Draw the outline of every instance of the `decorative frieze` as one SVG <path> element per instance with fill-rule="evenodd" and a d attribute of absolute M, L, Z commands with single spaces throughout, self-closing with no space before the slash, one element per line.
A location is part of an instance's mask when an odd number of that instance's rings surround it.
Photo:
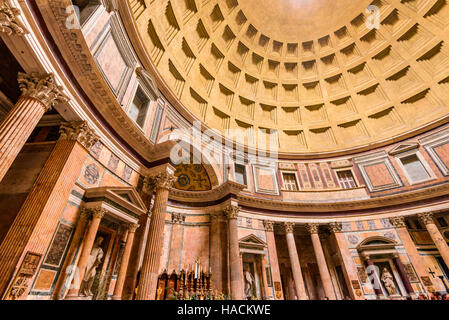
<path fill-rule="evenodd" d="M 20 15 L 20 10 L 10 5 L 8 0 L 0 0 L 0 32 L 7 34 L 9 36 L 23 36 L 29 33 L 25 26 L 16 18 Z"/>
<path fill-rule="evenodd" d="M 307 231 L 311 234 L 316 234 L 318 233 L 319 225 L 320 224 L 314 223 L 310 223 L 306 225 L 306 227 Z"/>
<path fill-rule="evenodd" d="M 22 96 L 30 97 L 38 100 L 44 105 L 45 111 L 49 110 L 57 103 L 61 103 L 66 102 L 70 99 L 63 93 L 63 86 L 58 86 L 55 78 L 53 74 L 40 74 L 36 72 L 26 73 L 19 72 L 18 77 L 19 87 L 22 92 Z"/>
<path fill-rule="evenodd" d="M 430 224 L 434 224 L 435 223 L 433 219 L 433 213 L 431 212 L 424 212 L 419 214 L 418 213 L 418 217 L 422 223 L 426 225 Z"/>
<path fill-rule="evenodd" d="M 60 140 L 77 141 L 84 146 L 88 150 L 99 141 L 100 137 L 88 126 L 87 121 L 78 121 L 74 122 L 65 122 L 61 123 L 60 128 Z"/>
<path fill-rule="evenodd" d="M 223 213 L 225 214 L 228 219 L 237 219 L 238 215 L 240 211 L 240 209 L 238 206 L 230 205 L 223 209 Z"/>
<path fill-rule="evenodd" d="M 390 223 L 396 228 L 401 228 L 406 227 L 405 220 L 405 218 L 403 217 L 393 217 L 391 218 L 390 219 Z"/>

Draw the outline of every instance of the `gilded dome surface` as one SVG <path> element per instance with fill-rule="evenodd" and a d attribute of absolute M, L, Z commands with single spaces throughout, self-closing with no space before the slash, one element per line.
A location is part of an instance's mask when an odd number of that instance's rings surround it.
<path fill-rule="evenodd" d="M 195 118 L 202 121 L 206 126 L 224 133 L 232 131 L 229 137 L 250 146 L 258 146 L 263 141 L 268 141 L 268 148 L 278 148 L 279 152 L 291 154 L 324 154 L 370 148 L 409 136 L 447 121 L 448 111 L 449 55 L 448 42 L 449 6 L 446 0 L 430 4 L 422 0 L 395 1 L 391 0 L 360 1 L 344 0 L 288 0 L 282 1 L 238 0 L 131 0 L 130 4 L 140 36 L 156 70 L 173 97 Z"/>

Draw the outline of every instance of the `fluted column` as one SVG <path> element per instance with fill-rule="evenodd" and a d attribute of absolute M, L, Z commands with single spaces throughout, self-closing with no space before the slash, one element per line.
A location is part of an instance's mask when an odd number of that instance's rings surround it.
<path fill-rule="evenodd" d="M 307 295 L 301 268 L 297 250 L 294 235 L 293 233 L 294 229 L 294 223 L 286 222 L 285 225 L 286 238 L 287 244 L 291 265 L 292 272 L 297 296 L 299 300 L 307 300 Z"/>
<path fill-rule="evenodd" d="M 20 209 L 0 246 L 0 293 L 4 292 L 11 278 L 17 270 L 27 251 L 44 255 L 50 244 L 59 222 L 60 218 L 77 179 L 90 147 L 98 141 L 98 136 L 88 126 L 86 122 L 61 123 L 61 135 Z M 29 292 L 25 291 L 23 297 Z"/>
<path fill-rule="evenodd" d="M 84 244 L 82 249 L 77 267 L 78 267 L 78 273 L 74 276 L 79 278 L 73 281 L 77 281 L 81 284 L 82 280 L 83 281 L 86 270 L 89 257 L 92 250 L 93 246 L 97 233 L 101 220 L 106 213 L 106 209 L 99 207 L 92 209 L 92 219 L 88 229 L 84 237 Z M 80 288 L 77 285 L 75 288 L 71 288 L 68 293 L 67 298 L 71 298 L 78 297 Z"/>
<path fill-rule="evenodd" d="M 11 6 L 7 1 L 0 1 L 0 33 L 4 33 L 8 36 L 23 36 L 29 33 L 23 24 L 17 18 L 20 14 L 20 10 L 16 8 Z"/>
<path fill-rule="evenodd" d="M 277 282 L 277 283 L 281 284 L 281 280 L 280 271 L 278 260 L 277 251 L 274 232 L 274 221 L 264 220 L 264 226 L 266 233 L 267 244 L 270 263 L 271 274 L 273 283 Z M 274 292 L 274 297 L 276 300 L 280 300 L 284 299 L 284 295 L 282 291 L 282 286 L 280 286 L 281 290 L 280 294 L 277 296 L 276 292 Z"/>
<path fill-rule="evenodd" d="M 230 205 L 224 209 L 224 213 L 228 219 L 229 253 L 230 275 L 230 280 L 231 296 L 232 300 L 244 300 L 243 287 L 243 273 L 241 269 L 240 252 L 238 240 L 238 227 L 237 220 L 240 209 L 238 206 Z"/>
<path fill-rule="evenodd" d="M 395 217 L 390 219 L 390 223 L 394 226 L 399 237 L 419 278 L 427 277 L 431 281 L 433 286 L 433 280 L 429 274 L 427 270 L 422 257 L 419 253 L 413 240 L 410 235 L 406 225 L 404 217 Z M 423 286 L 425 287 L 426 291 L 430 293 L 434 288 L 431 286 L 425 286 L 423 282 Z"/>
<path fill-rule="evenodd" d="M 361 286 L 359 282 L 356 268 L 348 246 L 346 240 L 342 231 L 342 223 L 332 222 L 329 226 L 332 233 L 333 234 L 338 251 L 338 255 L 342 268 L 344 276 L 348 289 L 351 298 L 355 300 L 361 300 L 365 299 Z M 359 289 L 355 289 L 351 282 L 355 282 L 359 283 Z"/>
<path fill-rule="evenodd" d="M 327 264 L 318 233 L 318 224 L 308 224 L 307 228 L 311 236 L 313 246 L 320 274 L 321 279 L 322 281 L 325 294 L 330 300 L 336 300 L 336 298 L 333 287 L 330 275 Z"/>
<path fill-rule="evenodd" d="M 417 215 L 424 225 L 425 224 L 426 228 L 430 235 L 444 261 L 447 266 L 449 266 L 449 247 L 435 223 L 433 219 L 433 214 L 430 212 L 426 212 Z"/>
<path fill-rule="evenodd" d="M 136 298 L 138 300 L 154 300 L 156 295 L 157 279 L 159 271 L 161 251 L 164 233 L 165 218 L 168 198 L 169 190 L 174 182 L 175 178 L 172 173 L 162 172 L 150 178 L 154 181 L 155 189 L 155 196 L 154 203 L 145 251 L 141 272 L 140 281 Z"/>
<path fill-rule="evenodd" d="M 74 263 L 76 250 L 79 246 L 91 213 L 85 207 L 81 211 L 79 220 L 74 234 L 72 239 L 70 248 L 65 259 L 65 261 L 58 280 L 53 293 L 53 299 L 58 300 L 63 299 L 63 294 L 67 286 L 71 281 L 75 271 L 72 264 Z"/>
<path fill-rule="evenodd" d="M 139 226 L 138 224 L 130 224 L 128 227 L 127 237 L 122 257 L 119 270 L 118 275 L 114 289 L 112 300 L 122 300 L 122 293 L 128 267 L 130 255 L 133 243 L 136 230 Z"/>
<path fill-rule="evenodd" d="M 6 117 L 0 125 L 0 181 L 2 180 L 32 132 L 44 114 L 49 110 L 58 102 L 68 100 L 62 92 L 62 87 L 57 86 L 55 78 L 52 74 L 41 75 L 36 73 L 25 74 L 19 72 L 18 80 L 22 95 L 17 103 L 8 113 Z"/>

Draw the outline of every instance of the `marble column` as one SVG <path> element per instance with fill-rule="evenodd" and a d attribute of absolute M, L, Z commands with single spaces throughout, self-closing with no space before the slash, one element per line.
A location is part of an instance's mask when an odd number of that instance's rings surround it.
<path fill-rule="evenodd" d="M 447 267 L 449 267 L 449 247 L 435 223 L 433 219 L 433 215 L 431 212 L 419 213 L 418 216 L 421 221 L 425 226 L 437 248 Z"/>
<path fill-rule="evenodd" d="M 308 224 L 307 228 L 311 236 L 313 246 L 315 255 L 317 262 L 325 294 L 330 300 L 336 300 L 336 298 L 328 267 L 323 250 L 319 236 L 318 231 L 318 224 Z"/>
<path fill-rule="evenodd" d="M 86 270 L 89 257 L 93 247 L 101 220 L 107 212 L 104 208 L 99 207 L 91 209 L 92 215 L 92 219 L 83 240 L 83 246 L 78 263 L 78 274 L 74 275 L 79 279 L 74 279 L 75 283 L 81 284 L 84 278 Z M 74 287 L 76 288 L 71 288 L 68 293 L 67 296 L 68 299 L 79 296 L 79 286 Z"/>
<path fill-rule="evenodd" d="M 154 300 L 156 296 L 157 281 L 160 265 L 160 261 L 164 232 L 165 220 L 169 191 L 175 181 L 174 173 L 163 171 L 151 177 L 153 181 L 155 192 L 155 196 L 151 219 L 148 234 L 144 257 L 141 270 L 140 281 L 136 297 L 137 300 Z"/>
<path fill-rule="evenodd" d="M 125 224 L 121 224 L 117 233 L 115 236 L 113 248 L 110 259 L 110 267 L 107 272 L 105 283 L 106 298 L 111 291 L 111 286 L 112 278 L 119 262 L 118 261 L 119 255 L 126 241 L 127 236 L 129 231 L 127 226 Z"/>
<path fill-rule="evenodd" d="M 185 220 L 185 215 L 178 213 L 172 213 L 172 227 L 170 249 L 168 259 L 168 266 L 167 270 L 169 274 L 174 271 L 179 273 L 180 269 L 180 258 L 182 246 L 183 232 L 183 224 Z"/>
<path fill-rule="evenodd" d="M 281 282 L 280 270 L 279 265 L 276 246 L 275 240 L 274 229 L 274 221 L 264 220 L 264 227 L 266 232 L 267 246 L 269 258 L 271 274 L 273 285 L 276 282 L 280 284 Z M 277 295 L 275 290 L 274 293 L 274 300 L 280 300 L 284 299 L 282 290 L 282 286 L 280 286 L 281 290 Z"/>
<path fill-rule="evenodd" d="M 225 250 L 222 250 L 227 247 L 223 245 L 223 240 L 221 226 L 221 221 L 223 216 L 222 212 L 211 212 L 210 215 L 210 222 L 211 224 L 210 228 L 211 238 L 211 260 L 210 258 L 211 265 L 212 283 L 212 287 L 219 292 L 222 292 L 224 289 L 223 280 L 225 275 L 222 273 L 226 273 L 225 265 Z"/>
<path fill-rule="evenodd" d="M 89 127 L 85 121 L 62 123 L 60 130 L 61 134 L 50 155 L 22 205 L 0 246 L 0 293 L 4 292 L 8 284 L 28 251 L 44 256 L 51 243 L 54 232 L 55 232 L 68 199 L 82 168 L 90 147 L 98 141 L 98 137 Z M 34 276 L 28 283 L 33 283 Z M 23 297 L 29 292 L 25 291 Z"/>
<path fill-rule="evenodd" d="M 293 233 L 294 229 L 294 223 L 286 222 L 285 225 L 286 238 L 288 250 L 290 258 L 292 272 L 296 291 L 297 298 L 300 300 L 307 300 L 307 295 L 301 268 L 297 250 L 294 235 Z"/>
<path fill-rule="evenodd" d="M 427 277 L 432 282 L 432 286 L 425 286 L 423 282 L 423 286 L 429 294 L 431 292 L 434 290 L 432 277 L 429 275 L 422 257 L 419 253 L 413 240 L 411 237 L 406 225 L 404 217 L 395 217 L 390 219 L 391 224 L 395 227 L 397 233 L 400 239 L 419 278 Z"/>
<path fill-rule="evenodd" d="M 399 255 L 395 255 L 393 259 L 395 265 L 399 273 L 400 277 L 408 295 L 413 295 L 415 294 L 414 289 L 413 289 L 409 280 L 403 264 L 401 260 L 400 259 Z"/>
<path fill-rule="evenodd" d="M 259 263 L 261 271 L 262 283 L 262 287 L 263 291 L 262 295 L 263 299 L 267 300 L 269 297 L 268 291 L 268 287 L 266 271 L 266 266 L 265 259 L 264 255 L 259 255 Z"/>
<path fill-rule="evenodd" d="M 77 250 L 81 243 L 82 238 L 87 224 L 91 214 L 88 209 L 84 208 L 81 211 L 80 215 L 75 232 L 72 239 L 70 248 L 68 252 L 58 280 L 55 287 L 53 294 L 53 299 L 58 300 L 63 299 L 64 292 L 67 286 L 71 281 L 74 274 L 74 270 L 75 256 Z"/>
<path fill-rule="evenodd" d="M 147 212 L 139 217 L 139 223 L 140 227 L 136 231 L 134 244 L 131 253 L 130 261 L 134 261 L 128 268 L 124 289 L 122 296 L 123 300 L 132 300 L 135 296 L 135 291 L 137 284 L 137 278 L 143 258 L 147 237 L 147 233 L 150 221 L 150 218 L 153 206 L 152 202 L 154 191 L 154 186 L 149 179 L 145 179 L 142 188 L 140 191 L 140 195 L 147 208 Z"/>
<path fill-rule="evenodd" d="M 347 244 L 346 240 L 342 231 L 342 223 L 332 222 L 334 223 L 330 223 L 329 227 L 334 237 L 335 242 L 338 252 L 338 257 L 340 261 L 342 268 L 343 273 L 348 289 L 350 296 L 353 300 L 363 300 L 365 299 L 360 283 L 358 279 L 357 270 Z M 351 282 L 357 282 L 359 285 L 359 289 L 355 289 Z"/>
<path fill-rule="evenodd" d="M 382 292 L 379 276 L 376 271 L 376 267 L 370 258 L 370 256 L 365 254 L 363 256 L 367 269 L 367 273 L 371 281 L 371 284 L 375 293 L 377 297 L 379 297 L 383 296 L 383 290 Z"/>
<path fill-rule="evenodd" d="M 238 226 L 237 221 L 239 210 L 240 210 L 238 206 L 230 205 L 224 209 L 224 213 L 228 219 L 229 251 L 230 277 L 231 299 L 234 300 L 244 300 L 243 287 L 243 273 L 241 269 L 241 263 L 239 246 L 238 239 Z"/>
<path fill-rule="evenodd" d="M 63 102 L 68 101 L 67 97 L 62 93 L 63 88 L 57 85 L 54 77 L 51 73 L 42 75 L 35 73 L 26 74 L 19 73 L 18 78 L 19 86 L 22 92 L 22 95 L 19 100 L 9 112 L 0 125 L 0 181 L 2 180 L 13 162 L 40 120 L 44 114 L 49 110 L 58 102 Z"/>
<path fill-rule="evenodd" d="M 137 224 L 130 224 L 128 227 L 128 231 L 125 245 L 120 264 L 120 266 L 115 286 L 113 295 L 112 300 L 122 300 L 122 295 L 124 283 L 126 277 L 126 273 L 128 268 L 130 256 L 136 230 L 140 226 Z"/>

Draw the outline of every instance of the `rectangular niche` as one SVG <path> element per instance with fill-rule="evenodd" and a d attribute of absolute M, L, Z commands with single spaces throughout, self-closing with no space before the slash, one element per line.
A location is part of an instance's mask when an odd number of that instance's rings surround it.
<path fill-rule="evenodd" d="M 215 31 L 221 23 L 222 22 L 224 21 L 224 17 L 218 4 L 216 4 L 213 9 L 210 15 L 211 23 L 212 21 L 212 29 Z"/>
<path fill-rule="evenodd" d="M 257 193 L 270 194 L 278 195 L 279 191 L 277 179 L 276 172 L 275 168 L 255 165 L 253 167 L 253 172 L 255 183 L 255 190 Z"/>
<path fill-rule="evenodd" d="M 328 119 L 326 109 L 324 104 L 316 104 L 318 105 L 305 106 L 304 109 L 304 119 L 306 123 L 310 123 L 327 121 Z"/>
<path fill-rule="evenodd" d="M 233 43 L 236 38 L 236 36 L 232 31 L 231 29 L 227 24 L 226 27 L 225 27 L 222 35 L 222 39 L 226 48 L 226 50 L 229 50 Z"/>
<path fill-rule="evenodd" d="M 282 107 L 282 114 L 279 121 L 286 125 L 300 125 L 302 124 L 301 117 L 300 108 L 299 106 L 297 107 Z"/>
<path fill-rule="evenodd" d="M 392 47 L 393 46 L 389 46 L 383 50 L 372 58 L 378 68 L 378 69 L 382 71 L 382 73 L 386 73 L 393 69 L 397 66 L 404 62 L 404 61 L 401 56 L 394 51 Z"/>
<path fill-rule="evenodd" d="M 149 36 L 150 40 L 150 42 L 148 42 L 149 50 L 148 50 L 152 59 L 156 66 L 158 65 L 162 56 L 165 51 L 165 49 L 162 44 L 162 43 L 159 38 L 153 24 L 151 20 L 150 20 L 148 25 L 148 29 L 147 32 Z"/>
<path fill-rule="evenodd" d="M 245 145 L 250 145 L 250 146 L 254 145 L 255 141 L 254 136 L 254 129 L 253 125 L 237 119 L 235 119 L 237 132 L 234 135 L 236 142 Z"/>
<path fill-rule="evenodd" d="M 215 107 L 212 107 L 212 113 L 211 126 L 212 128 L 216 128 L 220 130 L 225 130 L 229 129 L 230 125 L 230 116 L 229 116 Z"/>
<path fill-rule="evenodd" d="M 268 105 L 264 104 L 260 104 L 261 114 L 261 121 L 270 123 L 270 122 L 276 124 L 277 122 L 277 107 L 275 106 Z"/>
<path fill-rule="evenodd" d="M 301 97 L 302 97 L 307 100 L 312 100 L 323 99 L 323 96 L 321 88 L 319 81 L 315 81 L 313 82 L 303 83 L 302 86 L 302 92 Z"/>
<path fill-rule="evenodd" d="M 199 67 L 199 77 L 197 77 L 199 83 L 202 84 L 202 87 L 209 97 L 212 89 L 215 79 L 207 70 L 204 66 L 200 64 Z"/>
<path fill-rule="evenodd" d="M 355 43 L 353 43 L 349 45 L 340 50 L 341 54 L 341 58 L 342 57 L 344 61 L 343 62 L 347 65 L 351 64 L 352 62 L 362 58 L 362 56 L 359 49 Z"/>
<path fill-rule="evenodd" d="M 223 68 L 223 70 L 225 78 L 232 82 L 235 85 L 233 86 L 237 86 L 241 72 L 241 70 L 233 64 L 230 62 L 227 63 L 227 68 Z"/>
<path fill-rule="evenodd" d="M 427 122 L 435 119 L 437 115 L 443 111 L 447 110 L 447 105 L 446 108 L 442 102 L 436 97 L 430 89 L 427 89 L 400 103 L 405 110 L 408 115 L 407 119 L 410 123 L 415 124 L 423 124 Z"/>
<path fill-rule="evenodd" d="M 207 101 L 204 99 L 196 92 L 191 88 L 190 89 L 190 102 L 193 108 L 196 112 L 200 119 L 204 119 L 206 113 L 207 105 Z"/>
<path fill-rule="evenodd" d="M 283 90 L 283 94 L 282 96 L 284 101 L 287 102 L 298 102 L 299 99 L 298 86 L 297 84 L 283 84 L 282 86 Z"/>
<path fill-rule="evenodd" d="M 193 35 L 196 40 L 196 43 L 198 51 L 201 52 L 205 45 L 209 39 L 210 38 L 203 23 L 201 19 L 199 19 L 198 22 L 195 32 Z"/>
<path fill-rule="evenodd" d="M 423 47 L 433 38 L 432 34 L 419 24 L 415 24 L 415 25 L 399 38 L 398 41 L 400 43 L 404 46 L 407 51 L 411 52 L 415 52 L 419 50 Z"/>
<path fill-rule="evenodd" d="M 350 144 L 354 141 L 357 141 L 366 139 L 370 137 L 369 133 L 362 120 L 360 119 L 352 121 L 341 124 L 338 125 L 339 131 L 340 136 L 342 137 L 344 142 Z"/>
<path fill-rule="evenodd" d="M 354 86 L 358 86 L 370 81 L 374 79 L 374 77 L 366 62 L 363 63 L 355 67 L 348 70 L 348 73 Z"/>
<path fill-rule="evenodd" d="M 244 64 L 249 51 L 249 48 L 245 46 L 242 42 L 239 41 L 235 55 L 239 62 L 243 64 Z"/>
<path fill-rule="evenodd" d="M 276 100 L 277 98 L 277 89 L 278 85 L 275 83 L 270 82 L 266 81 L 263 81 L 264 91 L 264 97 L 269 99 Z"/>
<path fill-rule="evenodd" d="M 333 131 L 331 127 L 324 127 L 326 128 L 322 128 L 310 129 L 309 135 L 310 139 L 310 145 L 315 146 L 319 146 L 320 150 L 322 148 L 329 148 L 334 147 L 336 146 L 336 142 L 335 137 Z"/>
<path fill-rule="evenodd" d="M 430 9 L 424 16 L 427 19 L 437 25 L 442 29 L 446 27 L 449 23 L 449 18 L 448 20 L 449 12 L 449 4 L 447 0 L 437 0 L 433 6 Z"/>
<path fill-rule="evenodd" d="M 315 60 L 312 60 L 308 61 L 303 61 L 301 64 L 302 68 L 301 73 L 301 77 L 304 78 L 315 78 L 318 76 L 317 69 L 316 61 Z"/>
<path fill-rule="evenodd" d="M 349 116 L 351 116 L 358 113 L 358 111 L 351 96 L 348 96 L 343 98 L 331 101 L 328 109 L 329 115 L 331 119 L 343 119 Z"/>
<path fill-rule="evenodd" d="M 327 91 L 329 95 L 329 96 L 342 94 L 346 92 L 347 92 L 347 87 L 342 74 L 339 74 L 332 77 L 325 79 L 325 82 L 327 86 Z"/>
<path fill-rule="evenodd" d="M 239 100 L 238 101 L 239 105 L 237 110 L 236 111 L 240 117 L 241 116 L 242 116 L 250 118 L 252 120 L 254 119 L 255 103 L 254 101 L 247 99 L 243 97 L 239 96 Z"/>
<path fill-rule="evenodd" d="M 284 130 L 281 139 L 281 147 L 286 149 L 288 150 L 289 148 L 294 146 L 296 148 L 303 149 L 307 149 L 307 144 L 304 131 L 302 130 Z"/>
<path fill-rule="evenodd" d="M 368 118 L 370 123 L 370 127 L 374 130 L 382 135 L 388 134 L 389 131 L 393 131 L 401 128 L 405 125 L 403 121 L 394 107 L 391 107 L 384 110 L 371 115 Z"/>
<path fill-rule="evenodd" d="M 298 77 L 298 65 L 295 61 L 295 63 L 287 63 L 287 62 L 283 64 L 282 76 L 280 76 L 284 79 L 297 79 Z"/>
<path fill-rule="evenodd" d="M 418 87 L 424 83 L 418 76 L 411 68 L 412 67 L 408 66 L 401 70 L 390 77 L 386 79 L 395 89 L 394 92 L 396 92 L 398 96 L 401 96 L 412 90 L 417 87 Z"/>
<path fill-rule="evenodd" d="M 233 101 L 234 97 L 234 92 L 224 86 L 225 85 L 219 84 L 219 100 L 223 106 L 224 106 L 229 110 L 233 109 L 232 108 Z"/>
<path fill-rule="evenodd" d="M 251 96 L 255 96 L 257 92 L 257 88 L 259 80 L 257 78 L 253 77 L 248 74 L 245 74 L 244 81 L 242 81 L 242 85 L 241 90 L 242 88 L 243 92 L 250 94 Z"/>
<path fill-rule="evenodd" d="M 357 93 L 357 97 L 360 102 L 360 105 L 364 107 L 366 111 L 367 110 L 372 110 L 384 104 L 388 101 L 386 94 L 379 84 L 375 84 L 375 85 L 361 91 Z"/>
<path fill-rule="evenodd" d="M 417 60 L 431 76 L 435 76 L 446 71 L 449 67 L 449 50 L 446 43 L 442 41 L 435 46 L 423 55 L 417 59 Z"/>
<path fill-rule="evenodd" d="M 165 37 L 168 44 L 169 44 L 178 33 L 180 29 L 178 22 L 176 18 L 170 1 L 167 4 L 165 11 L 164 28 L 165 26 Z"/>

